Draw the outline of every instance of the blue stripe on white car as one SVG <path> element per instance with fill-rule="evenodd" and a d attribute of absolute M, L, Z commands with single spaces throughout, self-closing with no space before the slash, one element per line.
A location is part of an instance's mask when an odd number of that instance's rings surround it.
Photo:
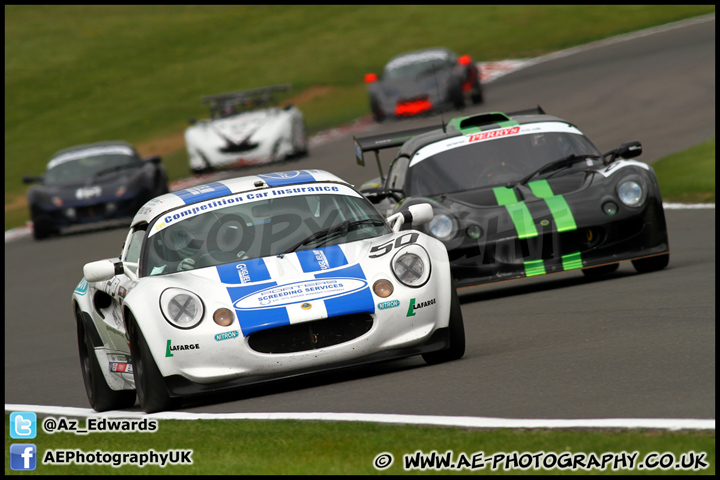
<path fill-rule="evenodd" d="M 375 309 L 372 295 L 365 275 L 359 264 L 349 266 L 340 246 L 331 246 L 289 254 L 286 258 L 296 254 L 304 273 L 314 274 L 312 278 L 281 284 L 273 279 L 263 259 L 254 259 L 216 267 L 221 281 L 225 284 L 234 307 L 244 336 L 264 329 L 278 327 L 309 320 L 358 313 L 374 313 Z"/>
<path fill-rule="evenodd" d="M 268 185 L 273 187 L 299 183 L 314 182 L 317 180 L 312 176 L 311 171 L 305 170 L 300 171 L 294 171 L 256 175 L 263 179 Z"/>
<path fill-rule="evenodd" d="M 186 204 L 190 204 L 226 195 L 233 193 L 227 186 L 219 182 L 214 182 L 195 187 L 191 187 L 174 192 L 173 193 L 181 198 Z"/>
<path fill-rule="evenodd" d="M 296 253 L 298 259 L 304 272 L 308 273 L 335 268 L 347 265 L 348 261 L 339 245 L 315 249 L 300 251 Z"/>

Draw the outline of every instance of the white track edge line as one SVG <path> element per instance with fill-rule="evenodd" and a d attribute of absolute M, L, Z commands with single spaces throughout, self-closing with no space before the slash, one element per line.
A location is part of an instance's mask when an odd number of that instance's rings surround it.
<path fill-rule="evenodd" d="M 116 411 L 99 413 L 87 408 L 10 404 L 5 404 L 5 412 L 34 412 L 39 414 L 76 417 L 133 418 L 147 418 L 169 420 L 279 420 L 324 421 L 336 422 L 340 421 L 411 425 L 425 425 L 468 428 L 565 428 L 599 428 L 689 430 L 715 430 L 715 419 L 685 419 L 621 418 L 585 419 L 521 419 L 480 417 L 383 414 L 312 412 L 227 413 L 166 412 L 151 414 L 136 412 Z"/>

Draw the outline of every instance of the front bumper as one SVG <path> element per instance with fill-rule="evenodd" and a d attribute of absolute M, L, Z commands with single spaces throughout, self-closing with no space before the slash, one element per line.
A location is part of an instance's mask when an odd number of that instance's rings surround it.
<path fill-rule="evenodd" d="M 91 202 L 85 202 L 65 205 L 60 208 L 35 205 L 31 206 L 31 215 L 34 223 L 41 224 L 46 228 L 58 231 L 76 225 L 83 225 L 101 222 L 108 220 L 132 219 L 140 208 L 152 197 L 149 193 L 141 191 L 131 195 L 126 195 L 119 198 L 101 199 Z M 69 208 L 74 212 L 74 216 L 68 213 Z"/>
<path fill-rule="evenodd" d="M 585 210 L 585 214 L 581 216 L 575 215 L 576 229 L 558 232 L 551 220 L 535 215 L 537 235 L 522 239 L 513 229 L 510 233 L 493 231 L 493 215 L 496 219 L 504 213 L 498 212 L 463 222 L 461 229 L 471 223 L 480 224 L 486 235 L 478 240 L 471 240 L 461 233 L 451 244 L 447 244 L 452 274 L 458 288 L 598 266 L 662 254 L 669 253 L 669 244 L 662 204 L 658 199 L 640 209 L 621 208 L 617 215 L 611 217 L 606 215 L 598 208 Z"/>

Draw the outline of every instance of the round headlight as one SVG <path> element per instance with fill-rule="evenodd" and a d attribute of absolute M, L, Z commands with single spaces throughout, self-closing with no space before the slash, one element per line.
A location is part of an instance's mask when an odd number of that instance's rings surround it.
<path fill-rule="evenodd" d="M 644 194 L 642 186 L 637 182 L 633 180 L 628 180 L 621 183 L 618 187 L 618 195 L 620 200 L 626 205 L 632 207 L 640 206 L 644 198 Z"/>
<path fill-rule="evenodd" d="M 618 211 L 618 206 L 614 202 L 608 201 L 602 205 L 602 209 L 605 214 L 611 216 L 615 215 Z"/>
<path fill-rule="evenodd" d="M 220 308 L 214 312 L 213 317 L 213 321 L 217 324 L 221 326 L 228 326 L 232 324 L 234 320 L 234 316 L 231 310 L 224 308 Z"/>
<path fill-rule="evenodd" d="M 161 311 L 168 322 L 174 326 L 181 329 L 189 329 L 195 327 L 201 322 L 203 315 L 203 305 L 198 296 L 188 291 L 172 288 L 164 291 L 160 298 Z"/>
<path fill-rule="evenodd" d="M 420 245 L 410 245 L 400 250 L 393 258 L 391 262 L 391 267 L 394 274 L 399 281 L 403 284 L 410 287 L 419 287 L 423 285 L 428 281 L 430 274 L 430 261 L 426 251 Z"/>
<path fill-rule="evenodd" d="M 432 234 L 437 238 L 441 240 L 448 239 L 452 235 L 453 231 L 453 222 L 450 217 L 444 214 L 440 214 L 433 217 L 429 224 L 429 229 Z"/>
<path fill-rule="evenodd" d="M 475 240 L 479 239 L 482 235 L 482 230 L 480 226 L 476 225 L 470 225 L 466 230 L 466 235 L 470 238 L 474 240 Z"/>
<path fill-rule="evenodd" d="M 393 285 L 390 281 L 382 279 L 375 282 L 373 286 L 373 291 L 378 297 L 385 298 L 389 296 L 393 293 L 394 289 Z"/>

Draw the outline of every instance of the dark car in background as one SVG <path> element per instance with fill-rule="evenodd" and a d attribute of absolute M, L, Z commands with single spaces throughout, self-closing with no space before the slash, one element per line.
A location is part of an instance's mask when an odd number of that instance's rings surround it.
<path fill-rule="evenodd" d="M 169 191 L 167 174 L 159 156 L 143 159 L 131 145 L 122 141 L 112 141 L 77 146 L 59 151 L 50 160 L 44 175 L 37 177 L 27 176 L 22 179 L 25 184 L 38 183 L 29 189 L 27 195 L 35 239 L 42 239 L 74 225 L 87 224 L 117 219 L 131 219 L 148 200 Z"/>
<path fill-rule="evenodd" d="M 495 112 L 455 118 L 443 126 L 434 126 L 355 139 L 357 162 L 364 166 L 363 152 L 400 147 L 386 176 L 366 183 L 361 189 L 383 215 L 402 212 L 415 203 L 433 201 L 434 219 L 419 229 L 442 241 L 447 248 L 456 285 L 462 287 L 578 269 L 589 277 L 616 271 L 620 261 L 630 260 L 639 273 L 661 270 L 669 263 L 669 243 L 660 189 L 652 166 L 631 159 L 643 153 L 640 142 L 630 141 L 604 154 L 572 123 L 547 114 L 539 108 L 506 114 Z"/>
<path fill-rule="evenodd" d="M 393 57 L 386 65 L 381 76 L 371 73 L 365 76 L 372 113 L 375 121 L 382 121 L 388 118 L 399 118 L 451 109 L 462 109 L 469 101 L 477 105 L 485 100 L 478 66 L 468 54 L 460 56 L 445 48 L 431 48 L 406 53 Z"/>

